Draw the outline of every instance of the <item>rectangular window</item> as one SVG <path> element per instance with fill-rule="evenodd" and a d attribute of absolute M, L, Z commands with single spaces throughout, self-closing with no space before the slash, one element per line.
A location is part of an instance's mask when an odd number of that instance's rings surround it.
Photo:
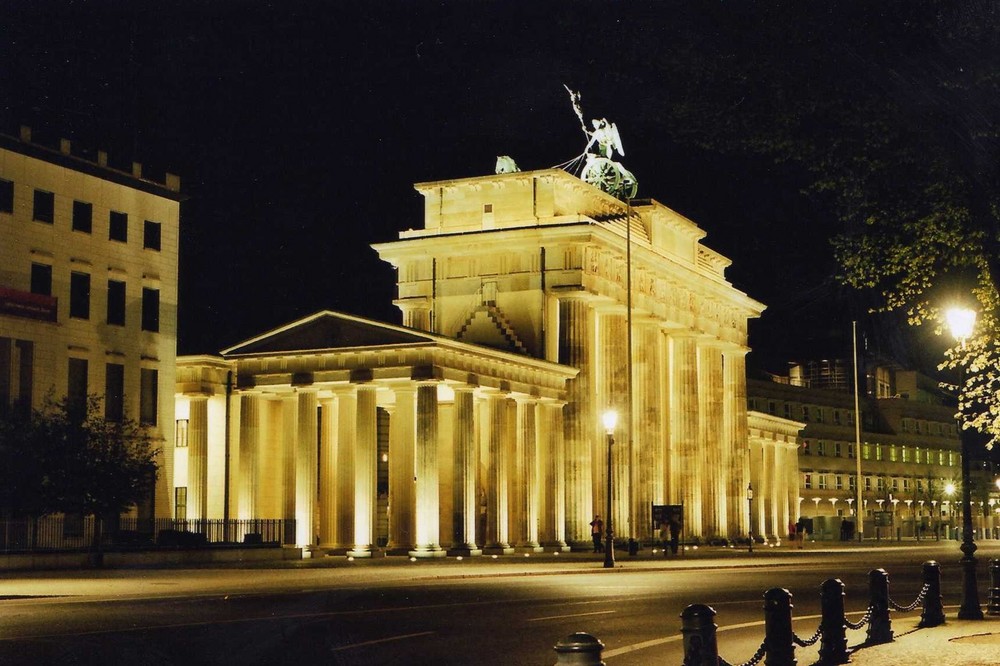
<path fill-rule="evenodd" d="M 827 475 L 821 473 L 818 477 L 819 489 L 825 490 L 827 487 Z"/>
<path fill-rule="evenodd" d="M 881 492 L 885 490 L 886 486 L 884 477 L 879 476 L 877 479 L 877 490 Z"/>
<path fill-rule="evenodd" d="M 125 319 L 126 287 L 125 282 L 113 280 L 108 280 L 107 324 L 112 325 L 125 326 Z"/>
<path fill-rule="evenodd" d="M 867 442 L 862 445 L 862 460 L 871 460 L 871 445 Z"/>
<path fill-rule="evenodd" d="M 159 290 L 144 287 L 142 291 L 142 312 L 141 327 L 144 331 L 159 332 Z"/>
<path fill-rule="evenodd" d="M 32 263 L 31 268 L 31 283 L 30 285 L 31 293 L 49 296 L 52 296 L 52 269 L 51 265 Z"/>
<path fill-rule="evenodd" d="M 838 410 L 834 410 L 833 415 L 834 423 L 837 425 L 841 425 L 841 412 Z"/>
<path fill-rule="evenodd" d="M 818 441 L 817 446 L 817 455 L 822 456 L 826 456 L 826 443 L 823 441 Z"/>
<path fill-rule="evenodd" d="M 0 179 L 0 212 L 11 213 L 13 212 L 14 195 L 13 182 L 4 179 Z"/>
<path fill-rule="evenodd" d="M 812 475 L 808 473 L 804 475 L 804 488 L 807 489 L 811 489 L 812 487 Z"/>
<path fill-rule="evenodd" d="M 121 423 L 124 416 L 124 366 L 120 364 L 108 363 L 106 367 L 105 398 L 105 420 Z"/>
<path fill-rule="evenodd" d="M 790 403 L 785 403 L 783 409 L 784 417 L 788 419 L 792 419 L 792 407 Z"/>
<path fill-rule="evenodd" d="M 909 450 L 907 446 L 903 445 L 901 448 L 901 454 L 902 462 L 906 463 L 910 461 L 909 458 Z"/>
<path fill-rule="evenodd" d="M 956 462 L 956 456 L 954 452 L 948 452 L 948 466 L 955 466 Z"/>
<path fill-rule="evenodd" d="M 183 521 L 187 520 L 187 487 L 175 487 L 175 519 L 179 521 Z"/>
<path fill-rule="evenodd" d="M 92 204 L 74 200 L 73 207 L 72 230 L 83 232 L 88 234 L 92 232 Z"/>
<path fill-rule="evenodd" d="M 84 319 L 89 319 L 90 309 L 90 275 L 85 273 L 71 272 L 70 295 L 70 317 Z"/>
<path fill-rule="evenodd" d="M 178 419 L 175 423 L 175 448 L 184 448 L 188 446 L 188 433 L 189 419 Z"/>
<path fill-rule="evenodd" d="M 825 420 L 824 408 L 820 407 L 816 411 L 816 421 L 822 424 Z"/>
<path fill-rule="evenodd" d="M 836 457 L 842 457 L 842 444 L 839 442 L 835 442 L 834 445 L 834 454 L 832 454 Z"/>
<path fill-rule="evenodd" d="M 146 220 L 144 223 L 143 248 L 159 251 L 161 248 L 161 223 Z"/>
<path fill-rule="evenodd" d="M 154 369 L 141 368 L 140 373 L 140 421 L 142 424 L 155 426 L 157 424 L 158 408 L 158 371 Z"/>
<path fill-rule="evenodd" d="M 904 478 L 903 481 L 903 491 L 905 492 L 910 490 L 910 481 L 908 478 Z"/>
<path fill-rule="evenodd" d="M 848 485 L 850 490 L 852 491 L 856 490 L 856 477 L 854 476 L 849 476 L 848 479 Z"/>
<path fill-rule="evenodd" d="M 939 450 L 937 458 L 938 458 L 938 465 L 945 465 L 945 453 L 943 450 Z"/>
<path fill-rule="evenodd" d="M 922 451 L 920 447 L 915 447 L 914 454 L 914 462 L 918 464 L 926 460 L 922 460 Z"/>
<path fill-rule="evenodd" d="M 866 476 L 864 480 L 865 490 L 866 491 L 871 491 L 872 487 L 872 482 L 871 477 Z"/>
<path fill-rule="evenodd" d="M 768 404 L 768 413 L 772 415 L 776 415 L 777 411 L 776 402 L 774 401 L 769 401 Z"/>
<path fill-rule="evenodd" d="M 889 445 L 889 457 L 891 462 L 897 462 L 897 445 Z"/>
<path fill-rule="evenodd" d="M 883 446 L 879 444 L 875 444 L 875 458 L 877 462 L 883 460 Z"/>
<path fill-rule="evenodd" d="M 804 440 L 802 443 L 802 451 L 803 455 L 811 455 L 811 446 L 809 440 Z"/>
<path fill-rule="evenodd" d="M 67 402 L 71 414 L 82 416 L 85 407 L 88 388 L 88 363 L 87 359 L 69 358 L 68 363 Z"/>
<path fill-rule="evenodd" d="M 917 479 L 916 482 L 916 487 L 918 491 L 922 492 L 923 490 L 923 482 L 921 479 Z"/>
<path fill-rule="evenodd" d="M 128 217 L 125 212 L 111 211 L 109 217 L 109 239 L 122 242 L 127 242 L 128 228 Z"/>
<path fill-rule="evenodd" d="M 847 421 L 849 425 L 854 425 L 854 412 L 848 412 L 847 417 Z"/>
<path fill-rule="evenodd" d="M 810 419 L 809 407 L 803 404 L 802 409 L 802 420 L 808 422 Z"/>
<path fill-rule="evenodd" d="M 43 190 L 35 190 L 33 202 L 33 220 L 51 224 L 54 220 L 54 194 Z"/>
<path fill-rule="evenodd" d="M 893 477 L 891 481 L 891 487 L 893 492 L 898 492 L 899 488 L 898 479 L 899 478 Z"/>

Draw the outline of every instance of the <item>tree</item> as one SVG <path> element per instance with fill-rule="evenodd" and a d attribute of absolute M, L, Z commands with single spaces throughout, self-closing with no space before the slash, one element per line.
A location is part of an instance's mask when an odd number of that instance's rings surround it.
<path fill-rule="evenodd" d="M 88 396 L 82 405 L 48 400 L 43 408 L 28 414 L 14 410 L 0 416 L 0 471 L 2 482 L 0 501 L 9 515 L 35 518 L 55 512 L 93 514 L 99 527 L 105 517 L 121 513 L 148 497 L 157 475 L 156 450 L 149 429 L 128 418 L 113 422 L 104 418 L 99 396 Z"/>

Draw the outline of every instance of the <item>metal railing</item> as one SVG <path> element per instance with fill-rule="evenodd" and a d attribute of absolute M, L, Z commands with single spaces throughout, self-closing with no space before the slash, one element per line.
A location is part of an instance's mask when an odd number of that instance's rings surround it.
<path fill-rule="evenodd" d="M 290 519 L 200 520 L 145 519 L 128 516 L 105 520 L 101 529 L 100 547 L 110 549 L 131 549 L 165 547 L 176 548 L 216 545 L 292 545 L 295 537 L 295 521 Z M 94 544 L 95 519 L 91 516 L 81 517 L 54 515 L 35 519 L 0 520 L 0 553 L 69 552 L 90 550 Z"/>

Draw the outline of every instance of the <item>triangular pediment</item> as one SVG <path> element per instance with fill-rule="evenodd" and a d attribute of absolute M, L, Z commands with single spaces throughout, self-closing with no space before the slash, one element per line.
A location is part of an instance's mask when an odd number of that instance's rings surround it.
<path fill-rule="evenodd" d="M 462 341 L 519 354 L 527 354 L 527 350 L 516 334 L 513 328 L 502 314 L 495 306 L 484 305 L 477 308 L 472 312 L 456 335 L 456 339 Z"/>
<path fill-rule="evenodd" d="M 318 351 L 336 349 L 414 344 L 433 342 L 434 338 L 411 329 L 335 312 L 323 311 L 238 344 L 223 351 L 222 355 L 269 354 L 287 352 Z"/>

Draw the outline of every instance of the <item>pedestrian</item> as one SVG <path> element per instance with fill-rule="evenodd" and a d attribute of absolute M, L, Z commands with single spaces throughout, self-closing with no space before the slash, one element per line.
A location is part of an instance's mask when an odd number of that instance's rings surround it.
<path fill-rule="evenodd" d="M 663 547 L 663 555 L 667 556 L 669 552 L 668 550 L 669 546 L 669 531 L 667 522 L 661 522 L 659 526 L 659 536 L 661 544 Z"/>
<path fill-rule="evenodd" d="M 845 517 L 841 522 L 840 531 L 840 541 L 847 541 L 849 537 L 849 526 L 848 522 Z"/>
<path fill-rule="evenodd" d="M 671 518 L 668 524 L 668 527 L 670 535 L 670 547 L 672 555 L 676 555 L 678 551 L 680 525 L 675 518 Z"/>
<path fill-rule="evenodd" d="M 793 544 L 795 543 L 797 530 L 796 528 L 796 524 L 792 522 L 789 522 L 788 527 L 788 538 L 790 543 Z"/>
<path fill-rule="evenodd" d="M 601 519 L 600 515 L 595 515 L 593 520 L 590 522 L 593 545 L 593 552 L 596 553 L 604 552 L 604 548 L 602 542 L 603 522 Z"/>

